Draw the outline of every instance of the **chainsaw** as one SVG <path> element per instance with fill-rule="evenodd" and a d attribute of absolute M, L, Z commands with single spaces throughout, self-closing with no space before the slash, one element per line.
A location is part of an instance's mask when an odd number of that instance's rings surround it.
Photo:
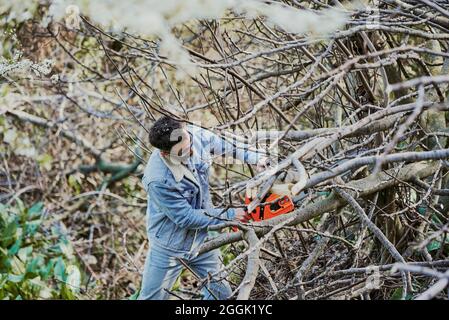
<path fill-rule="evenodd" d="M 267 193 L 261 202 L 262 204 L 258 206 L 251 212 L 247 213 L 247 219 L 255 222 L 270 219 L 283 214 L 289 213 L 295 209 L 295 204 L 301 201 L 306 197 L 306 193 L 302 192 L 299 195 L 293 198 L 287 195 L 283 196 L 273 193 Z M 245 198 L 245 204 L 247 205 L 251 203 L 253 199 L 247 195 Z M 234 232 L 238 231 L 238 227 L 233 226 L 232 229 Z"/>

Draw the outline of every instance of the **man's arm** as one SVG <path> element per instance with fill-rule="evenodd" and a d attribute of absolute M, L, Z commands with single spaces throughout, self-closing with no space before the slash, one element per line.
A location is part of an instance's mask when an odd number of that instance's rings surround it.
<path fill-rule="evenodd" d="M 162 212 L 166 215 L 176 224 L 181 228 L 196 229 L 207 228 L 207 226 L 223 223 L 223 219 L 227 219 L 232 220 L 235 216 L 235 210 L 232 208 L 226 210 L 219 208 L 211 208 L 206 210 L 202 209 L 193 209 L 189 203 L 177 189 L 169 187 L 165 184 L 154 181 L 148 184 L 148 191 L 151 201 L 154 201 Z"/>
<path fill-rule="evenodd" d="M 242 143 L 238 141 L 229 141 L 217 135 L 211 131 L 204 129 L 202 129 L 200 133 L 202 135 L 202 139 L 207 141 L 208 149 L 210 153 L 214 156 L 231 156 L 235 159 L 237 159 L 245 163 L 254 164 L 259 164 L 267 159 L 264 151 L 260 151 L 258 152 L 250 150 L 249 145 Z"/>

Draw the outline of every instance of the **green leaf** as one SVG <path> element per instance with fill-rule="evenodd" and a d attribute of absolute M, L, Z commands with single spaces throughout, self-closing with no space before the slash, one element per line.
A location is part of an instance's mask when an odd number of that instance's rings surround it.
<path fill-rule="evenodd" d="M 433 214 L 431 218 L 433 222 L 434 222 L 439 225 L 443 225 L 443 223 L 436 214 Z"/>
<path fill-rule="evenodd" d="M 10 272 L 14 274 L 23 274 L 25 271 L 25 264 L 15 255 L 16 256 L 12 256 L 10 260 L 11 262 L 11 267 Z"/>
<path fill-rule="evenodd" d="M 59 257 L 54 267 L 54 274 L 57 279 L 64 282 L 66 281 L 66 268 L 64 262 L 61 257 Z"/>
<path fill-rule="evenodd" d="M 18 283 L 22 281 L 23 281 L 24 275 L 20 275 L 10 274 L 8 276 L 8 280 L 14 283 Z"/>
<path fill-rule="evenodd" d="M 17 253 L 21 247 L 22 242 L 22 238 L 21 237 L 17 239 L 13 246 L 11 246 L 8 250 L 8 255 L 12 256 L 13 255 L 17 254 Z"/>
<path fill-rule="evenodd" d="M 68 274 L 66 282 L 67 286 L 69 287 L 71 291 L 78 293 L 80 289 L 81 285 L 81 274 L 77 266 L 73 265 L 69 265 L 67 268 L 67 274 Z"/>
<path fill-rule="evenodd" d="M 44 169 L 44 170 L 49 171 L 51 170 L 51 165 L 53 160 L 52 156 L 46 153 L 41 155 L 40 154 L 37 158 L 37 162 L 40 164 L 38 165 Z"/>
<path fill-rule="evenodd" d="M 74 300 L 75 298 L 74 294 L 73 293 L 69 288 L 67 285 L 63 285 L 61 289 L 61 295 L 63 299 L 68 300 Z"/>
<path fill-rule="evenodd" d="M 43 202 L 36 202 L 32 207 L 28 209 L 28 217 L 30 218 L 34 218 L 40 216 L 41 216 L 44 205 Z"/>
<path fill-rule="evenodd" d="M 42 268 L 41 268 L 40 272 L 41 278 L 45 280 L 49 277 L 55 263 L 55 261 L 56 260 L 52 259 Z"/>
<path fill-rule="evenodd" d="M 423 216 L 424 215 L 425 215 L 427 208 L 426 206 L 419 206 L 417 210 L 419 214 Z"/>
<path fill-rule="evenodd" d="M 137 300 L 138 296 L 139 296 L 140 290 L 138 290 L 127 299 L 129 300 Z"/>
<path fill-rule="evenodd" d="M 81 186 L 79 181 L 78 180 L 74 175 L 70 175 L 68 179 L 68 183 L 70 187 L 72 187 L 75 191 L 76 194 L 79 194 L 81 190 Z"/>
<path fill-rule="evenodd" d="M 12 221 L 6 225 L 6 226 L 0 235 L 0 242 L 2 245 L 2 247 L 8 247 L 13 243 L 15 242 L 16 232 L 18 227 L 18 223 L 17 219 L 14 219 L 14 221 Z"/>
<path fill-rule="evenodd" d="M 400 300 L 402 299 L 402 295 L 403 289 L 402 287 L 395 289 L 393 293 L 390 298 L 392 300 Z M 406 295 L 405 300 L 411 300 L 413 297 L 410 293 Z"/>
<path fill-rule="evenodd" d="M 42 222 L 42 220 L 34 220 L 36 221 L 27 222 L 25 225 L 25 233 L 26 235 L 31 237 L 35 235 L 39 228 Z"/>
<path fill-rule="evenodd" d="M 23 202 L 23 201 L 19 199 L 21 198 L 16 198 L 15 200 L 17 207 L 18 211 L 21 213 L 26 213 L 26 207 Z"/>
<path fill-rule="evenodd" d="M 28 258 L 31 254 L 33 250 L 32 246 L 28 246 L 20 249 L 17 255 L 20 260 L 25 263 L 28 259 Z"/>
<path fill-rule="evenodd" d="M 2 289 L 4 285 L 5 285 L 8 280 L 8 276 L 4 274 L 0 274 L 0 289 Z"/>
<path fill-rule="evenodd" d="M 39 270 L 39 266 L 41 265 L 43 261 L 42 257 L 38 256 L 40 257 L 35 257 L 30 260 L 26 266 L 26 273 L 34 274 L 38 274 Z"/>
<path fill-rule="evenodd" d="M 441 242 L 436 240 L 432 240 L 427 246 L 427 249 L 429 252 L 437 250 L 441 247 Z"/>
<path fill-rule="evenodd" d="M 36 277 L 32 279 L 29 279 L 28 281 L 34 288 L 37 292 L 37 296 L 42 299 L 48 299 L 52 298 L 52 290 L 39 278 L 41 277 Z"/>

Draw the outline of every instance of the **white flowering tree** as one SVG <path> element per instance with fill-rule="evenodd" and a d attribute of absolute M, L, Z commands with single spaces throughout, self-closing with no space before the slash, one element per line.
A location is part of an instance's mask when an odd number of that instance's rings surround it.
<path fill-rule="evenodd" d="M 449 196 L 447 123 L 449 7 L 446 1 L 406 0 L 332 1 L 180 0 L 84 1 L 55 0 L 51 1 L 0 1 L 1 21 L 4 28 L 0 66 L 0 137 L 3 168 L 0 177 L 4 200 L 19 196 L 43 199 L 48 209 L 68 231 L 86 277 L 84 293 L 89 297 L 113 298 L 133 295 L 138 291 L 146 244 L 143 212 L 146 204 L 139 180 L 145 162 L 152 150 L 146 138 L 148 128 L 162 113 L 212 129 L 218 133 L 265 150 L 272 160 L 271 168 L 257 175 L 250 166 L 226 162 L 216 163 L 212 169 L 211 185 L 216 206 L 242 206 L 246 191 L 255 193 L 250 208 L 260 205 L 268 191 L 292 196 L 297 202 L 294 212 L 249 225 L 226 221 L 210 230 L 217 234 L 203 245 L 202 253 L 220 247 L 226 259 L 226 272 L 238 299 L 345 299 L 444 298 L 444 280 L 447 285 Z M 181 281 L 177 293 L 195 296 L 196 291 Z M 183 273 L 182 280 L 202 281 Z M 236 226 L 241 230 L 230 233 L 229 226 Z"/>

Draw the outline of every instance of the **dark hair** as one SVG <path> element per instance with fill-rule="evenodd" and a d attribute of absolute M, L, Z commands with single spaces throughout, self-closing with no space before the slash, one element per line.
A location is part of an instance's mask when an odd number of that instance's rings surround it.
<path fill-rule="evenodd" d="M 176 120 L 167 116 L 163 116 L 156 121 L 155 121 L 151 128 L 149 132 L 149 141 L 152 146 L 159 149 L 163 151 L 170 151 L 173 146 L 183 139 L 180 137 L 175 140 L 171 140 L 171 135 L 173 131 L 182 127 L 182 122 Z"/>

